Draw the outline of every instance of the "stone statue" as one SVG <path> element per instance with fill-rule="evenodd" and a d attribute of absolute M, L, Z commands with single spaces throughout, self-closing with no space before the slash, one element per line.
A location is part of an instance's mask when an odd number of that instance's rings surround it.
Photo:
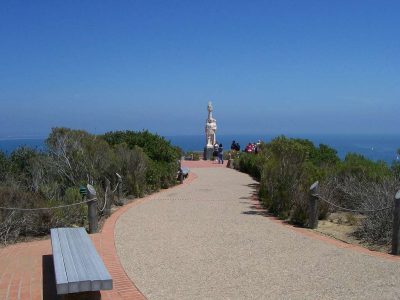
<path fill-rule="evenodd" d="M 213 107 L 211 102 L 209 102 L 207 107 L 208 111 L 208 117 L 206 121 L 205 131 L 206 137 L 206 145 L 204 151 L 204 159 L 210 159 L 212 154 L 213 147 L 217 141 L 216 138 L 216 133 L 217 127 L 216 120 L 212 116 Z"/>
<path fill-rule="evenodd" d="M 216 142 L 216 132 L 217 128 L 216 119 L 213 118 L 212 115 L 213 108 L 211 102 L 209 102 L 208 105 L 207 110 L 208 108 L 208 117 L 206 121 L 206 125 L 205 129 L 206 135 L 206 146 L 214 146 Z"/>

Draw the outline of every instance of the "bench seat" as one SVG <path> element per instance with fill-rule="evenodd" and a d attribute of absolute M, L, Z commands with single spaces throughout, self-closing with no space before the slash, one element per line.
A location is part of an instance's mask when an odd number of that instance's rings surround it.
<path fill-rule="evenodd" d="M 84 228 L 56 228 L 51 230 L 51 239 L 55 274 L 57 294 L 66 294 L 90 291 L 111 290 L 113 286 L 113 281 L 103 262 Z"/>
<path fill-rule="evenodd" d="M 190 170 L 190 169 L 186 167 L 182 167 L 178 170 L 177 174 L 177 178 L 179 181 L 180 177 L 180 174 L 182 174 L 184 180 L 185 179 L 188 177 Z"/>
<path fill-rule="evenodd" d="M 185 179 L 186 178 L 187 178 L 189 174 L 190 170 L 190 169 L 186 167 L 182 167 L 182 169 L 181 167 L 182 173 Z"/>

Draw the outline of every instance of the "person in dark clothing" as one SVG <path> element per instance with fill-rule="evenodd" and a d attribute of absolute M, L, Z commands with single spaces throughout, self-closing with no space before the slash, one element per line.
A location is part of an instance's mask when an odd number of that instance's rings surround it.
<path fill-rule="evenodd" d="M 231 150 L 238 150 L 236 149 L 237 145 L 235 141 L 236 140 L 233 140 L 231 146 Z"/>
<path fill-rule="evenodd" d="M 235 148 L 236 151 L 240 151 L 240 145 L 237 141 L 236 143 Z"/>
<path fill-rule="evenodd" d="M 224 164 L 223 163 L 223 145 L 221 144 L 219 144 L 218 151 L 218 163 Z"/>
<path fill-rule="evenodd" d="M 231 150 L 234 151 L 240 151 L 240 147 L 239 143 L 234 140 L 233 139 L 231 146 Z"/>

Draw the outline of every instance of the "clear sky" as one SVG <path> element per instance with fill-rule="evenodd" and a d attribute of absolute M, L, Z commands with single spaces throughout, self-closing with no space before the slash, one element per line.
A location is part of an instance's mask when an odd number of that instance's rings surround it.
<path fill-rule="evenodd" d="M 0 137 L 15 136 L 46 136 L 52 126 L 64 126 L 84 129 L 96 133 L 119 129 L 147 129 L 164 135 L 203 134 L 207 102 L 212 100 L 220 134 L 249 133 L 399 133 L 400 104 L 400 1 L 307 1 L 219 1 L 77 1 L 12 1 L 1 1 L 0 13 Z"/>

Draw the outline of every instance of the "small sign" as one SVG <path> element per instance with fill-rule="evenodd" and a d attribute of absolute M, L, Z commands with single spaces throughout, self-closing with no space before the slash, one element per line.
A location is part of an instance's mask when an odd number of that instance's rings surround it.
<path fill-rule="evenodd" d="M 80 186 L 79 191 L 82 196 L 86 196 L 87 194 L 87 190 L 85 186 Z"/>

